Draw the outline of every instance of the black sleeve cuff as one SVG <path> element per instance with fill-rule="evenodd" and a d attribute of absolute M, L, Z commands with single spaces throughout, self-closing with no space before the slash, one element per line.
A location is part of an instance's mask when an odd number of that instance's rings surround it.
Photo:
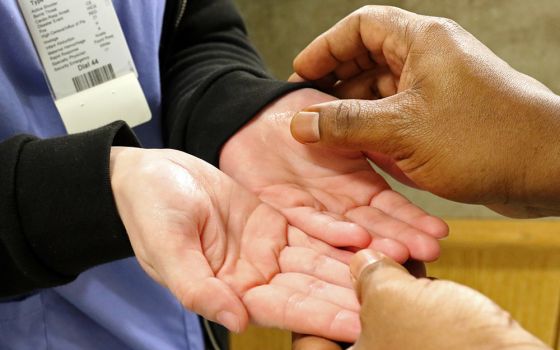
<path fill-rule="evenodd" d="M 123 122 L 115 122 L 105 127 L 83 133 L 45 140 L 34 140 L 25 144 L 21 151 L 16 173 L 16 199 L 24 239 L 30 248 L 26 257 L 22 250 L 23 265 L 51 271 L 50 279 L 56 284 L 73 279 L 81 272 L 93 266 L 129 256 L 133 254 L 124 226 L 117 212 L 110 183 L 109 164 L 111 146 L 139 146 L 139 143 L 129 127 Z"/>
<path fill-rule="evenodd" d="M 177 122 L 183 125 L 173 125 L 169 141 L 170 147 L 181 149 L 218 167 L 220 151 L 225 142 L 249 121 L 263 108 L 276 99 L 295 90 L 310 87 L 310 83 L 290 83 L 275 80 L 263 75 L 263 73 L 246 68 L 230 67 L 228 69 L 218 72 L 206 81 L 189 100 L 195 102 L 190 106 L 179 109 L 184 111 L 186 118 L 177 118 Z"/>

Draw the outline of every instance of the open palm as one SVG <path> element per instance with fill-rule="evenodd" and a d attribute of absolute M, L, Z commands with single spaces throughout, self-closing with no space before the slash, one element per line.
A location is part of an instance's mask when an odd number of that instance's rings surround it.
<path fill-rule="evenodd" d="M 363 248 L 367 246 L 380 250 L 401 263 L 410 258 L 426 261 L 435 260 L 439 254 L 437 239 L 447 235 L 447 227 L 443 221 L 428 214 L 391 189 L 382 177 L 374 171 L 362 152 L 337 150 L 313 145 L 302 145 L 293 139 L 289 130 L 290 119 L 294 113 L 309 105 L 334 100 L 330 96 L 308 88 L 288 94 L 267 107 L 253 121 L 231 138 L 221 151 L 220 168 L 250 190 L 258 194 L 260 199 L 280 210 L 292 224 L 309 234 L 334 246 L 342 247 Z"/>
<path fill-rule="evenodd" d="M 148 150 L 116 148 L 112 153 L 112 184 L 118 209 L 139 262 L 149 275 L 166 287 L 188 308 L 235 331 L 242 331 L 250 321 L 263 326 L 276 327 L 348 341 L 356 340 L 360 330 L 358 302 L 354 294 L 348 266 L 342 263 L 338 250 L 287 224 L 286 218 L 270 205 L 264 203 L 229 177 L 207 163 L 181 152 L 169 150 Z"/>
<path fill-rule="evenodd" d="M 263 326 L 322 334 L 340 340 L 353 341 L 360 329 L 358 318 L 359 305 L 353 291 L 348 266 L 328 256 L 337 257 L 336 250 L 309 237 L 297 228 L 290 226 L 280 213 L 239 186 L 235 186 L 227 196 L 226 205 L 214 206 L 221 209 L 212 212 L 201 234 L 202 242 L 202 251 L 217 279 L 230 288 L 233 293 L 229 299 L 225 294 L 225 286 L 219 289 L 225 296 L 220 300 L 225 304 L 219 305 L 214 301 L 217 310 L 223 310 L 236 305 L 239 309 L 235 314 L 241 314 L 245 308 L 251 322 Z M 197 286 L 199 293 L 186 292 L 188 296 L 200 295 L 201 301 L 208 298 L 211 287 L 202 283 Z M 240 302 L 233 299 L 239 295 Z"/>

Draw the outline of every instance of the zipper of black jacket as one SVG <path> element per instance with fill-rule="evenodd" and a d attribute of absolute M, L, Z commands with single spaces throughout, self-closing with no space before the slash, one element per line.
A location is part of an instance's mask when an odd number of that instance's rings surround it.
<path fill-rule="evenodd" d="M 179 0 L 178 12 L 175 23 L 175 28 L 178 28 L 181 23 L 186 11 L 186 8 L 188 0 Z"/>

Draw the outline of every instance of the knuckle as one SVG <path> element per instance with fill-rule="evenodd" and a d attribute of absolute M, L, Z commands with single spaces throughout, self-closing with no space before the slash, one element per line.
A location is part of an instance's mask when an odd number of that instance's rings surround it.
<path fill-rule="evenodd" d="M 395 270 L 404 270 L 401 266 L 394 262 L 384 259 L 380 261 L 367 266 L 360 276 L 360 283 L 362 284 L 362 288 L 370 292 L 376 293 L 383 292 L 387 289 L 400 289 L 403 285 L 401 278 L 396 278 Z"/>
<path fill-rule="evenodd" d="M 376 23 L 380 26 L 384 26 L 388 25 L 391 26 L 399 21 L 405 15 L 406 11 L 394 6 L 372 5 L 366 5 L 357 10 L 354 15 L 359 18 L 360 22 Z"/>
<path fill-rule="evenodd" d="M 443 36 L 449 36 L 451 35 L 461 28 L 454 20 L 448 18 L 436 17 L 428 17 L 424 25 L 424 29 L 425 33 L 435 35 L 439 37 Z"/>
<path fill-rule="evenodd" d="M 300 310 L 302 305 L 309 298 L 305 295 L 297 292 L 293 294 L 287 299 L 285 310 L 285 316 L 284 318 L 285 322 L 290 319 L 289 315 L 293 313 L 297 313 L 297 310 Z"/>
<path fill-rule="evenodd" d="M 344 101 L 339 104 L 334 114 L 330 120 L 330 124 L 329 128 L 331 137 L 337 140 L 345 141 L 349 141 L 351 134 L 351 128 L 353 123 L 352 116 L 361 117 L 362 111 L 360 105 L 357 101 Z"/>
<path fill-rule="evenodd" d="M 391 6 L 383 6 L 380 10 L 384 16 L 385 16 L 390 19 L 394 19 L 398 18 L 402 15 L 404 11 L 401 9 L 397 7 Z"/>
<path fill-rule="evenodd" d="M 314 296 L 318 294 L 320 295 L 327 287 L 326 283 L 320 280 L 317 280 L 313 282 L 308 286 L 307 295 L 310 296 Z"/>
<path fill-rule="evenodd" d="M 404 11 L 399 8 L 393 6 L 375 5 L 365 5 L 357 10 L 355 13 L 359 15 L 372 16 L 385 16 L 391 18 L 391 16 L 398 16 Z"/>
<path fill-rule="evenodd" d="M 366 5 L 357 9 L 353 14 L 359 16 L 366 15 L 374 11 L 375 11 L 378 6 L 374 5 Z"/>
<path fill-rule="evenodd" d="M 318 275 L 321 271 L 325 270 L 324 268 L 326 265 L 328 260 L 326 256 L 316 253 L 313 257 L 311 261 L 311 266 L 309 266 L 308 271 L 313 275 Z"/>

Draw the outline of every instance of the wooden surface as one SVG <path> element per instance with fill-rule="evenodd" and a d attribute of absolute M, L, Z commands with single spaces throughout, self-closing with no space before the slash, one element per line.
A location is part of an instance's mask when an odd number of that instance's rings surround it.
<path fill-rule="evenodd" d="M 428 265 L 429 275 L 459 282 L 475 288 L 491 298 L 508 311 L 528 330 L 550 345 L 559 350 L 558 337 L 560 310 L 560 221 L 466 220 L 448 220 L 451 230 L 450 238 L 442 241 L 442 254 L 438 262 Z M 232 350 L 290 350 L 290 336 L 288 332 L 251 327 L 246 333 L 231 337 Z"/>
<path fill-rule="evenodd" d="M 505 309 L 529 331 L 537 336 L 551 346 L 556 346 L 557 339 L 560 293 L 560 221 L 449 221 L 452 237 L 442 242 L 442 256 L 437 262 L 428 266 L 429 274 L 441 278 L 453 280 L 470 286 L 480 291 L 495 301 Z"/>

